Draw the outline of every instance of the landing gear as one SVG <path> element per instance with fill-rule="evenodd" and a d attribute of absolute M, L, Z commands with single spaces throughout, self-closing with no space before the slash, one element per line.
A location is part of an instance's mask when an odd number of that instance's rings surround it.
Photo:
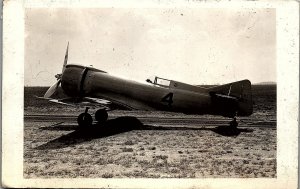
<path fill-rule="evenodd" d="M 235 115 L 236 116 L 234 116 L 232 121 L 229 123 L 231 128 L 233 129 L 237 129 L 238 123 L 236 119 L 237 115 L 237 111 Z"/>
<path fill-rule="evenodd" d="M 88 108 L 87 106 L 85 112 L 80 114 L 77 119 L 77 124 L 78 122 L 79 127 L 84 128 L 84 127 L 88 127 L 92 126 L 93 120 L 92 116 L 88 113 Z M 104 109 L 100 109 L 96 111 L 95 116 L 95 120 L 99 123 L 103 123 L 107 120 L 108 116 L 107 111 Z"/>
<path fill-rule="evenodd" d="M 87 127 L 91 126 L 93 121 L 92 117 L 88 112 L 88 108 L 89 110 L 88 106 L 83 114 L 82 112 L 79 116 L 78 115 L 77 122 L 79 126 L 79 127 L 83 128 L 81 127 Z"/>
<path fill-rule="evenodd" d="M 96 121 L 99 121 L 97 122 L 102 123 L 106 121 L 108 117 L 107 111 L 104 109 L 100 109 L 96 111 L 95 116 Z"/>
<path fill-rule="evenodd" d="M 231 128 L 236 129 L 237 129 L 238 123 L 236 120 L 236 117 L 234 117 L 232 121 L 229 123 Z"/>

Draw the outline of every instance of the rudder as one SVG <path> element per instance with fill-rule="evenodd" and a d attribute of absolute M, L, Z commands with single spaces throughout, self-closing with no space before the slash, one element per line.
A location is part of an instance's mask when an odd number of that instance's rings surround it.
<path fill-rule="evenodd" d="M 241 116 L 248 116 L 252 114 L 253 112 L 253 103 L 252 99 L 251 82 L 248 80 L 242 80 L 240 81 L 234 82 L 219 86 L 210 88 L 208 89 L 212 97 L 215 98 L 217 97 L 220 100 L 224 102 L 228 102 L 230 103 L 225 103 L 227 107 L 228 106 L 231 106 L 227 104 L 232 104 L 233 107 L 229 107 L 227 108 L 229 112 L 224 112 L 229 114 L 231 118 L 233 116 L 230 114 L 234 114 L 236 113 L 232 111 L 237 111 L 238 115 Z M 236 103 L 231 103 L 231 102 L 235 102 Z"/>

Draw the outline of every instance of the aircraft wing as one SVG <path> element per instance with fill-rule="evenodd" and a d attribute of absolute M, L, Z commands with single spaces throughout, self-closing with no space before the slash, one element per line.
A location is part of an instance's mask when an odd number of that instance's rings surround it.
<path fill-rule="evenodd" d="M 154 110 L 156 109 L 152 107 L 147 104 L 140 101 L 138 101 L 132 98 L 121 95 L 116 94 L 111 92 L 101 92 L 93 95 L 100 97 L 109 101 L 112 102 L 112 106 L 117 106 L 126 108 L 128 110 Z"/>
<path fill-rule="evenodd" d="M 89 97 L 75 98 L 69 98 L 57 99 L 34 96 L 39 99 L 47 100 L 50 102 L 68 106 L 77 107 L 101 107 L 107 109 L 105 110 L 123 109 L 128 110 L 130 110 L 133 109 L 125 104 L 124 104 L 116 102 L 114 103 L 108 100 L 100 98 Z"/>

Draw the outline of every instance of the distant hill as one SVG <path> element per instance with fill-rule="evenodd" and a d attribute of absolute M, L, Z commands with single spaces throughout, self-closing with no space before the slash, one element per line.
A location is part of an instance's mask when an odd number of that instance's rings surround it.
<path fill-rule="evenodd" d="M 196 85 L 194 86 L 205 88 L 207 88 L 219 86 L 220 85 Z"/>
<path fill-rule="evenodd" d="M 275 85 L 278 83 L 274 82 L 262 82 L 258 83 L 253 84 L 255 85 Z"/>

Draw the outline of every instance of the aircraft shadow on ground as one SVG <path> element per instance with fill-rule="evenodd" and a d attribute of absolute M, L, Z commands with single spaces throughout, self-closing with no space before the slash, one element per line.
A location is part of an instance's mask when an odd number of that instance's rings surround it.
<path fill-rule="evenodd" d="M 58 125 L 62 123 L 60 123 L 47 127 L 39 128 L 45 130 L 63 130 L 68 131 L 75 130 L 70 133 L 57 138 L 35 148 L 41 150 L 51 149 L 55 149 L 67 147 L 78 144 L 95 139 L 99 138 L 103 138 L 130 131 L 135 130 L 205 130 L 212 131 L 218 134 L 225 136 L 230 136 L 234 137 L 238 136 L 242 132 L 253 132 L 253 129 L 240 129 L 238 128 L 234 129 L 227 126 L 220 126 L 213 128 L 203 128 L 182 127 L 162 126 L 158 126 L 144 125 L 135 117 L 126 116 L 113 119 L 109 120 L 103 124 L 94 124 L 87 128 L 82 129 L 76 126 L 72 125 Z"/>

